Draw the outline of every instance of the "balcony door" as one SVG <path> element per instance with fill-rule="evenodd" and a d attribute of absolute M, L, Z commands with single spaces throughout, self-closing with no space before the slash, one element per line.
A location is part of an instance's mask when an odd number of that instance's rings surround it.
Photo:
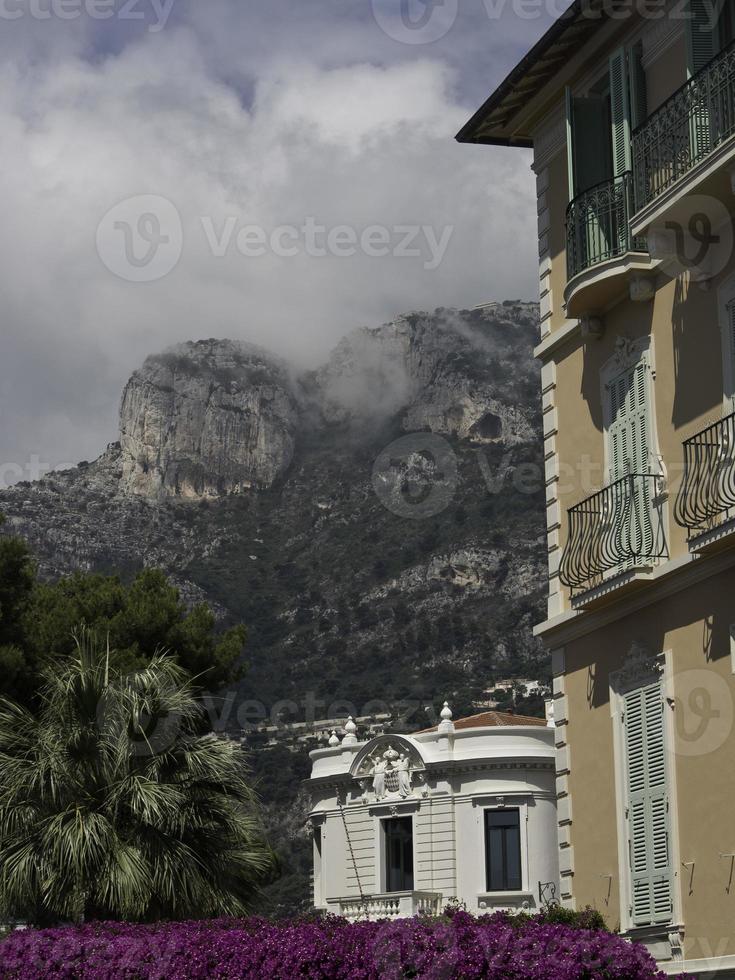
<path fill-rule="evenodd" d="M 653 488 L 651 473 L 653 422 L 652 418 L 651 375 L 649 352 L 643 349 L 631 363 L 622 363 L 609 369 L 608 379 L 605 384 L 607 456 L 609 480 L 601 546 L 603 553 L 630 556 L 616 565 L 610 571 L 613 576 L 637 564 L 636 557 L 654 554 L 655 549 L 651 495 Z"/>
<path fill-rule="evenodd" d="M 572 213 L 571 244 L 574 250 L 574 268 L 586 268 L 627 250 L 629 243 L 627 181 L 631 168 L 631 128 L 645 112 L 645 86 L 638 49 L 619 48 L 610 58 L 607 71 L 583 93 L 573 95 L 567 88 L 567 133 L 570 201 L 576 201 Z"/>
<path fill-rule="evenodd" d="M 413 835 L 413 821 L 411 817 L 399 817 L 383 820 L 383 826 L 385 863 L 385 892 L 413 891 L 414 886 Z"/>

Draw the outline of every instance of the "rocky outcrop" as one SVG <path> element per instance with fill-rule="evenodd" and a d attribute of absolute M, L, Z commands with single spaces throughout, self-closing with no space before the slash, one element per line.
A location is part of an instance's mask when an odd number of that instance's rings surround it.
<path fill-rule="evenodd" d="M 534 439 L 534 406 L 514 403 L 513 390 L 524 383 L 535 384 L 535 368 L 527 359 L 517 357 L 518 340 L 509 326 L 503 329 L 503 306 L 494 303 L 491 317 L 483 310 L 468 311 L 438 310 L 433 314 L 409 313 L 377 328 L 364 328 L 349 335 L 335 349 L 328 363 L 315 375 L 324 419 L 335 422 L 401 413 L 404 431 L 426 431 L 459 436 L 480 444 L 502 442 L 509 446 Z M 512 322 L 525 318 L 534 323 L 537 313 L 534 304 L 514 304 Z"/>
<path fill-rule="evenodd" d="M 120 418 L 123 492 L 148 497 L 175 496 L 185 498 L 219 497 L 256 488 L 268 488 L 287 471 L 294 451 L 297 410 L 287 369 L 274 358 L 253 345 L 228 341 L 207 340 L 179 345 L 164 353 L 149 357 L 126 385 L 122 399 Z"/>

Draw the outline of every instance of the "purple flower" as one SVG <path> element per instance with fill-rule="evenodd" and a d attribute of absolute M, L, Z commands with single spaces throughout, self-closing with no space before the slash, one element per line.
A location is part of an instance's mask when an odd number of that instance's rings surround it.
<path fill-rule="evenodd" d="M 321 980 L 468 980 L 664 980 L 644 947 L 630 943 L 613 934 L 532 920 L 516 924 L 503 914 L 476 918 L 462 911 L 449 917 L 404 919 L 393 921 L 354 923 L 332 916 L 310 921 L 271 922 L 257 918 L 152 924 L 90 923 L 83 926 L 16 932 L 0 944 L 0 975 L 6 980 L 196 980 L 278 980 L 293 977 Z"/>

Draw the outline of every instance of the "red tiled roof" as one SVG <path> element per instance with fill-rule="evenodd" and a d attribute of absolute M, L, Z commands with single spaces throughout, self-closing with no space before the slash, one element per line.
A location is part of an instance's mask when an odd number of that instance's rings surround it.
<path fill-rule="evenodd" d="M 475 728 L 492 727 L 535 726 L 546 726 L 546 720 L 538 717 L 521 715 L 509 712 L 488 711 L 455 720 L 454 725 L 456 730 Z M 423 732 L 436 731 L 437 725 Z"/>

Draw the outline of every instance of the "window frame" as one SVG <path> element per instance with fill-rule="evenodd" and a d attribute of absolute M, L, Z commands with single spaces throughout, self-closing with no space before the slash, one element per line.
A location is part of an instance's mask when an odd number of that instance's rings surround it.
<path fill-rule="evenodd" d="M 523 805 L 511 805 L 503 806 L 484 807 L 482 813 L 482 829 L 485 861 L 484 862 L 485 894 L 519 893 L 525 891 L 525 856 L 523 828 L 525 815 Z M 518 848 L 518 871 L 519 877 L 518 886 L 507 884 L 499 888 L 491 886 L 490 871 L 489 823 L 488 818 L 491 813 L 509 813 L 514 812 L 517 816 Z M 507 867 L 503 867 L 503 879 L 507 882 Z M 506 865 L 505 856 L 505 835 L 503 835 L 504 843 L 504 865 Z"/>
<path fill-rule="evenodd" d="M 379 853 L 381 894 L 392 894 L 416 890 L 416 874 L 415 823 L 413 814 L 398 814 L 396 815 L 387 815 L 379 819 L 379 838 L 380 844 Z M 411 887 L 390 889 L 389 866 L 390 853 L 388 843 L 388 829 L 387 825 L 394 821 L 403 821 L 410 824 L 411 838 Z"/>

